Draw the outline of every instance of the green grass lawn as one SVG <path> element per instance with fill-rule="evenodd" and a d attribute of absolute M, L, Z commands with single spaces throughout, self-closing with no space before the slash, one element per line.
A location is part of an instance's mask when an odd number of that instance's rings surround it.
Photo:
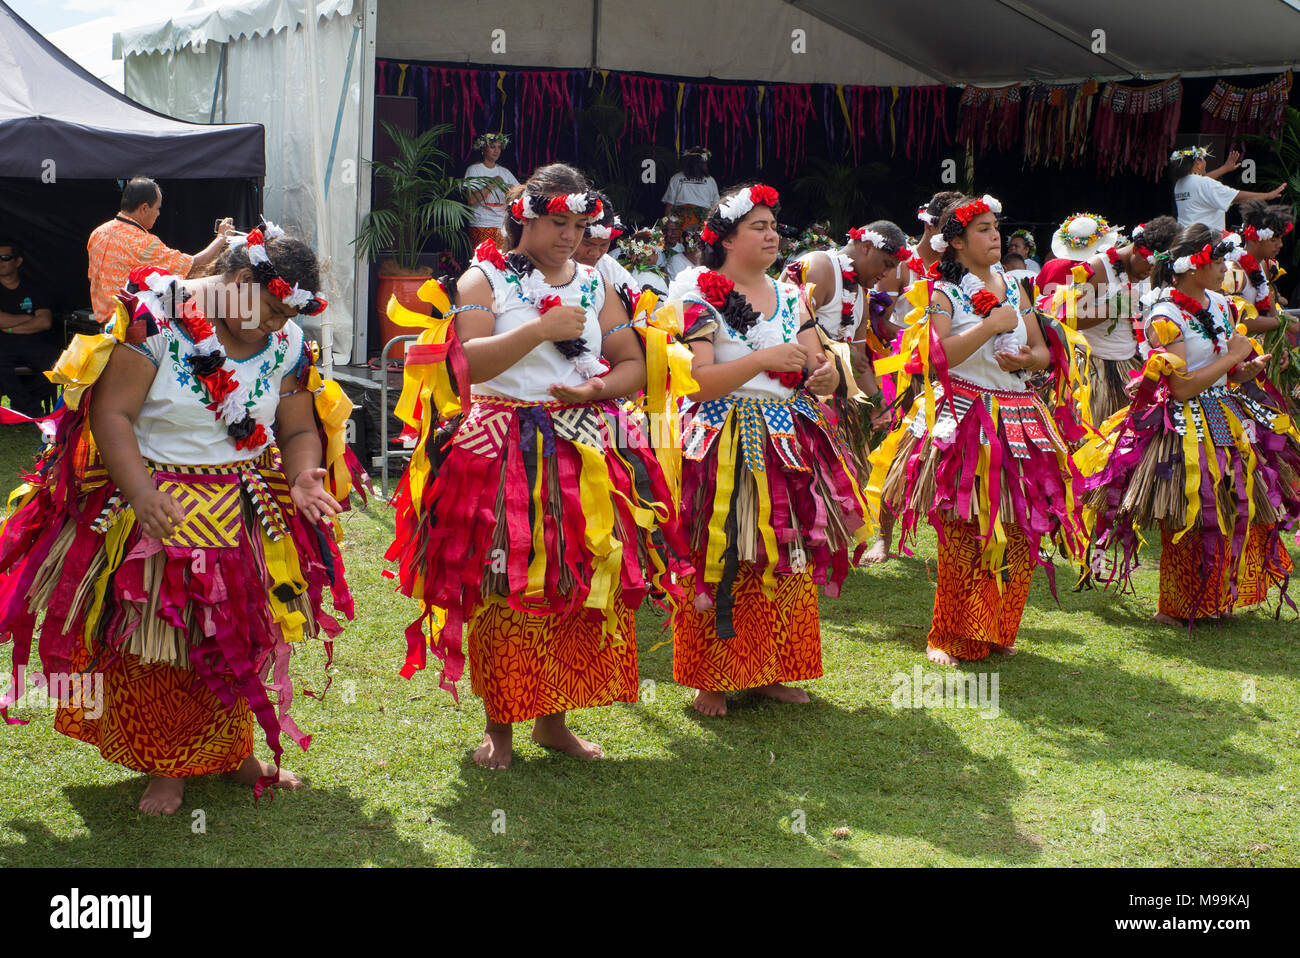
<path fill-rule="evenodd" d="M 924 536 L 917 556 L 853 574 L 840 599 L 823 601 L 825 678 L 808 684 L 814 703 L 801 707 L 741 698 L 725 719 L 702 720 L 688 707 L 692 692 L 673 683 L 665 618 L 647 610 L 638 619 L 641 679 L 655 683 L 641 703 L 574 713 L 574 729 L 603 745 L 609 757 L 593 763 L 545 752 L 517 732 L 514 769 L 492 773 L 476 768 L 469 757 L 482 732 L 483 708 L 463 680 L 461 705 L 437 688 L 432 671 L 401 680 L 405 627 L 416 609 L 379 576 L 394 524 L 385 505 L 345 517 L 347 563 L 359 614 L 336 647 L 333 687 L 324 702 L 297 695 L 294 716 L 314 743 L 285 761 L 313 786 L 254 807 L 249 789 L 207 778 L 191 782 L 181 814 L 169 819 L 147 819 L 134 808 L 145 780 L 51 730 L 52 711 L 25 703 L 12 712 L 32 724 L 0 729 L 0 861 L 5 865 L 935 865 L 1299 865 L 1300 623 L 1289 609 L 1279 622 L 1260 610 L 1195 634 L 1154 625 L 1158 539 L 1135 580 L 1137 595 L 1071 594 L 1072 571 L 1059 564 L 1060 608 L 1037 576 L 1014 659 L 972 664 L 966 671 L 999 670 L 999 715 L 984 719 L 976 709 L 893 707 L 894 675 L 921 665 L 933 594 L 934 540 Z M 5 426 L 0 433 L 0 468 L 6 492 L 37 446 L 33 429 Z M 298 686 L 321 687 L 324 657 L 314 650 L 296 659 Z M 193 811 L 202 809 L 206 832 L 196 834 Z"/>

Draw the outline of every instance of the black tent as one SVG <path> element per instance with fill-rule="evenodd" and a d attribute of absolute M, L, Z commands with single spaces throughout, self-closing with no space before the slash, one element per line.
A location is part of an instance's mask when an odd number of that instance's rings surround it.
<path fill-rule="evenodd" d="M 242 225 L 252 223 L 260 206 L 258 195 L 265 171 L 264 130 L 260 124 L 198 124 L 179 121 L 141 106 L 89 75 L 0 1 L 0 236 L 18 241 L 24 250 L 24 274 L 48 288 L 59 311 L 88 306 L 86 239 L 95 226 L 111 218 L 117 209 L 123 180 L 139 173 L 158 179 L 165 195 L 162 214 L 154 230 L 168 245 L 194 253 L 212 239 L 212 223 L 218 216 L 231 215 Z"/>

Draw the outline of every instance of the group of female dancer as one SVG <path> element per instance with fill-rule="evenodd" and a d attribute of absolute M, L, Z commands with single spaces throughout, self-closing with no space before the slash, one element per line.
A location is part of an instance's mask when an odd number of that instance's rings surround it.
<path fill-rule="evenodd" d="M 1280 325 L 1269 262 L 1291 221 L 1278 207 L 1249 208 L 1239 237 L 1153 220 L 1121 245 L 1097 217 L 1071 218 L 1058 233 L 1068 265 L 1056 290 L 1037 290 L 1004 274 L 997 199 L 942 192 L 920 209 L 917 245 L 895 224 L 878 220 L 770 275 L 779 254 L 777 190 L 753 183 L 723 191 L 700 227 L 701 264 L 675 277 L 665 298 L 619 280 L 628 273 L 575 260 L 580 243 L 609 236 L 613 210 L 576 169 L 553 163 L 510 191 L 503 238 L 479 245 L 471 269 L 421 290 L 432 315 L 390 306 L 394 320 L 418 329 L 397 411 L 418 441 L 397 493 L 393 560 L 400 590 L 421 605 L 407 633 L 406 677 L 437 656 L 451 694 L 466 665 L 487 719 L 474 761 L 493 769 L 511 765 L 513 723 L 532 720 L 535 743 L 587 758 L 603 752 L 567 727 L 567 711 L 638 698 L 636 612 L 647 598 L 672 614 L 674 680 L 695 690 L 694 709 L 725 716 L 728 693 L 747 689 L 785 703 L 810 701 L 794 683 L 822 675 L 818 589 L 836 597 L 852 566 L 887 556 L 893 529 L 906 549 L 924 518 L 939 533 L 938 577 L 927 655 L 943 665 L 1012 653 L 1036 565 L 1052 579 L 1056 547 L 1106 580 L 1129 577 L 1143 530 L 1162 530 L 1160 617 L 1189 624 L 1261 602 L 1291 571 L 1283 540 L 1300 518 L 1300 436 L 1245 323 L 1246 307 Z M 75 340 L 52 374 L 65 390 L 55 438 L 21 488 L 0 538 L 0 634 L 15 641 L 15 669 L 25 665 L 38 621 L 44 670 L 102 674 L 107 690 L 102 716 L 60 706 L 56 727 L 151 777 L 141 809 L 173 813 L 187 776 L 227 771 L 257 787 L 298 782 L 279 767 L 281 735 L 308 744 L 288 715 L 290 646 L 339 629 L 321 604 L 328 585 L 337 611 L 353 613 L 332 524 L 359 473 L 337 434 L 346 400 L 317 374 L 294 312 L 322 309 L 311 251 L 270 228 L 234 241 L 211 278 L 183 281 L 147 269 L 134 274 L 107 333 Z M 261 292 L 255 317 L 220 296 L 210 319 L 196 305 L 207 291 L 253 282 Z M 252 759 L 253 720 L 262 726 L 276 763 Z M 1222 294 L 1227 258 L 1244 272 L 1232 300 Z M 1160 289 L 1153 302 L 1129 294 L 1150 273 Z M 888 413 L 864 416 L 862 397 L 881 393 Z M 1119 300 L 1102 329 L 1088 303 Z"/>

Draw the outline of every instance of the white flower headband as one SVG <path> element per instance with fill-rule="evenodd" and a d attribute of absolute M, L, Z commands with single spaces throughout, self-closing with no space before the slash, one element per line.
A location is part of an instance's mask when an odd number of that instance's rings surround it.
<path fill-rule="evenodd" d="M 738 192 L 719 205 L 718 216 L 727 223 L 735 223 L 742 219 L 757 205 L 764 205 L 774 209 L 779 202 L 779 193 L 773 188 L 764 184 L 758 184 Z M 700 234 L 702 241 L 711 245 L 717 242 L 720 237 L 706 223 Z"/>
<path fill-rule="evenodd" d="M 586 227 L 585 232 L 587 237 L 599 239 L 616 239 L 625 233 L 626 229 L 620 218 L 616 215 L 609 225 L 591 224 Z"/>
<path fill-rule="evenodd" d="M 897 248 L 893 248 L 891 243 L 882 235 L 866 227 L 859 228 L 855 227 L 849 230 L 848 235 L 849 240 L 861 242 L 869 242 L 877 249 L 900 260 L 907 260 L 910 254 L 905 243 Z"/>
<path fill-rule="evenodd" d="M 851 228 L 849 231 L 849 239 L 861 242 L 869 242 L 878 249 L 884 249 L 888 251 L 888 241 L 880 234 L 867 228 Z"/>

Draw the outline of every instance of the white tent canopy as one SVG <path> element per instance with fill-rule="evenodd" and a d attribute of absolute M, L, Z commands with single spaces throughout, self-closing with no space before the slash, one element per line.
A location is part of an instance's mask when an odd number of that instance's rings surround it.
<path fill-rule="evenodd" d="M 318 321 L 305 320 L 315 332 L 319 321 L 328 327 L 334 362 L 346 362 L 353 352 L 356 264 L 351 239 L 356 235 L 363 80 L 367 69 L 373 74 L 373 58 L 364 65 L 362 18 L 353 11 L 353 0 L 326 0 L 314 4 L 316 17 L 308 17 L 309 0 L 248 0 L 190 11 L 165 22 L 127 30 L 114 36 L 114 51 L 125 58 L 125 93 L 152 108 L 182 119 L 219 122 L 236 119 L 263 123 L 267 132 L 264 216 L 312 243 L 323 260 L 322 291 L 331 304 Z"/>
<path fill-rule="evenodd" d="M 878 86 L 1148 78 L 1280 71 L 1300 58 L 1300 0 L 1236 0 L 1229 6 L 1177 0 L 945 0 L 927 3 L 876 0 L 750 0 L 714 4 L 687 0 L 502 0 L 238 0 L 195 10 L 165 22 L 126 30 L 114 37 L 115 54 L 125 58 L 126 93 L 148 105 L 182 119 L 261 122 L 268 132 L 266 211 L 269 217 L 311 238 L 327 259 L 335 357 L 366 358 L 365 323 L 352 324 L 352 314 L 365 315 L 367 271 L 348 244 L 369 204 L 369 175 L 363 159 L 371 154 L 374 58 L 525 67 L 604 69 L 767 82 L 836 83 Z"/>

